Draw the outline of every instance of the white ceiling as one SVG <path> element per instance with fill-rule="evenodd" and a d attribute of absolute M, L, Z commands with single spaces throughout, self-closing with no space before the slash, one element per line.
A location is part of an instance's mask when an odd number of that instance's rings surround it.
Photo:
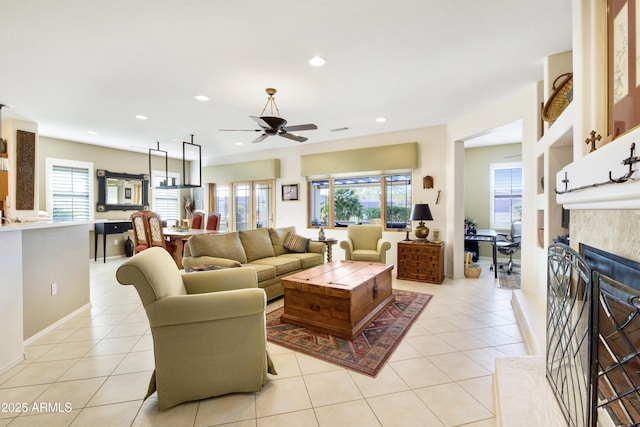
<path fill-rule="evenodd" d="M 259 116 L 266 101 L 265 87 L 277 87 L 277 106 L 290 125 L 316 123 L 319 130 L 300 132 L 310 143 L 443 124 L 510 93 L 528 83 L 542 79 L 543 57 L 571 49 L 571 2 L 567 0 L 347 0 L 299 1 L 133 0 L 0 0 L 0 103 L 14 105 L 1 111 L 3 119 L 14 118 L 38 122 L 41 135 L 144 152 L 158 141 L 161 147 L 178 155 L 182 142 L 195 133 L 195 142 L 202 145 L 206 166 L 209 158 L 300 144 L 281 137 L 271 137 L 258 144 L 251 144 L 257 132 L 219 132 L 220 128 L 255 129 L 249 115 Z M 326 57 L 326 65 L 317 69 L 306 63 L 314 54 Z M 209 95 L 209 102 L 195 101 L 194 95 Z M 134 118 L 140 114 L 150 117 L 145 122 Z M 376 123 L 377 117 L 386 117 L 386 123 Z M 344 127 L 350 128 L 338 133 L 329 130 Z"/>

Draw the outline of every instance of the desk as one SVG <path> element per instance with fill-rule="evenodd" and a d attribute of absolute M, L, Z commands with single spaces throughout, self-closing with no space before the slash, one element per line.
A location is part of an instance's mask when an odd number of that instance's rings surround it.
<path fill-rule="evenodd" d="M 103 237 L 103 262 L 106 262 L 106 235 L 111 234 L 121 234 L 126 232 L 132 228 L 131 220 L 127 220 L 125 221 L 116 221 L 96 222 L 94 225 L 94 261 L 97 261 L 98 235 L 101 234 Z"/>
<path fill-rule="evenodd" d="M 493 266 L 494 273 L 494 277 L 497 278 L 497 252 L 496 245 L 497 235 L 495 230 L 485 229 L 487 230 L 477 230 L 476 234 L 465 234 L 465 241 L 487 242 L 492 244 Z"/>
<path fill-rule="evenodd" d="M 169 240 L 171 244 L 175 245 L 176 248 L 173 254 L 174 259 L 178 268 L 183 269 L 182 261 L 184 242 L 194 235 L 211 234 L 220 234 L 227 233 L 224 231 L 218 231 L 202 229 L 190 229 L 183 231 L 173 230 L 170 228 L 164 228 L 163 231 L 164 236 Z"/>
<path fill-rule="evenodd" d="M 332 245 L 336 244 L 337 243 L 337 239 L 333 238 L 327 238 L 323 239 L 311 239 L 312 242 L 318 242 L 323 243 L 326 245 L 327 251 L 327 262 L 332 262 Z"/>

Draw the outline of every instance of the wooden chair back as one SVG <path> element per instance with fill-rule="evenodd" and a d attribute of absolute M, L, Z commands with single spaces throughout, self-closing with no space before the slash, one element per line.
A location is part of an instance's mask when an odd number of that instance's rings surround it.
<path fill-rule="evenodd" d="M 166 248 L 166 243 L 165 238 L 163 232 L 163 228 L 161 219 L 159 215 L 154 212 L 148 211 L 145 214 L 146 220 L 146 224 L 148 231 L 149 245 L 153 247 L 153 246 L 157 246 L 161 247 Z"/>
<path fill-rule="evenodd" d="M 141 252 L 149 247 L 149 238 L 147 232 L 145 213 L 145 211 L 138 211 L 131 214 L 132 227 L 134 238 L 134 247 L 135 253 Z"/>

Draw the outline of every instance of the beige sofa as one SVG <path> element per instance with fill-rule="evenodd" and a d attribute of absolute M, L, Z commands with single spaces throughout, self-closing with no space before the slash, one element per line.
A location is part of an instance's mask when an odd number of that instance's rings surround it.
<path fill-rule="evenodd" d="M 283 288 L 280 282 L 281 278 L 309 268 L 320 265 L 325 261 L 326 244 L 318 242 L 308 242 L 308 249 L 295 248 L 296 252 L 286 248 L 285 246 L 291 247 L 291 241 L 287 242 L 288 237 L 298 237 L 297 243 L 305 244 L 296 233 L 295 227 L 284 227 L 282 228 L 264 228 L 220 234 L 213 234 L 195 235 L 190 237 L 184 248 L 182 264 L 187 269 L 204 265 L 228 268 L 241 267 L 253 267 L 256 271 L 258 279 L 258 286 L 265 290 L 268 301 L 283 294 Z"/>

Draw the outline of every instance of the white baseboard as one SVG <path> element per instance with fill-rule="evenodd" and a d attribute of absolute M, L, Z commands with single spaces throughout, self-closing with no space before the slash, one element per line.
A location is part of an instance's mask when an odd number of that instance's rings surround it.
<path fill-rule="evenodd" d="M 55 329 L 68 320 L 76 316 L 80 312 L 91 306 L 91 303 L 88 303 L 75 310 L 69 314 L 37 333 L 27 339 L 23 341 L 23 345 L 26 346 L 30 344 L 39 338 L 43 336 L 49 332 Z"/>
<path fill-rule="evenodd" d="M 1 375 L 8 371 L 15 366 L 22 362 L 25 358 L 25 354 L 23 352 L 22 355 L 10 361 L 4 365 L 0 367 L 0 375 Z"/>

